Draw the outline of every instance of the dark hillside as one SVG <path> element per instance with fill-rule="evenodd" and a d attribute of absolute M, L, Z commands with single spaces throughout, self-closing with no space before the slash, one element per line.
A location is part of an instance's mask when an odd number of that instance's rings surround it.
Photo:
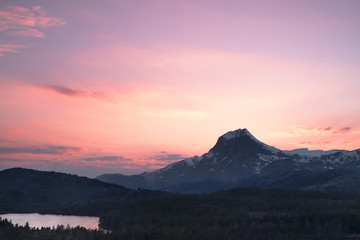
<path fill-rule="evenodd" d="M 80 205 L 84 212 L 91 205 L 101 206 L 100 202 L 104 202 L 119 203 L 141 199 L 150 198 L 166 195 L 166 193 L 158 191 L 138 190 L 132 190 L 118 185 L 102 182 L 98 180 L 74 175 L 55 172 L 38 171 L 29 169 L 17 168 L 4 170 L 0 172 L 0 212 L 4 213 L 9 212 L 62 212 L 65 207 L 69 213 L 79 214 L 78 210 Z M 88 215 L 90 213 L 83 212 L 84 215 Z"/>

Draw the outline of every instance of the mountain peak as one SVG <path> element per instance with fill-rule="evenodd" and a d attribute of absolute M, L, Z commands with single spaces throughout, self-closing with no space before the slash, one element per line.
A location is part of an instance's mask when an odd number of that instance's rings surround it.
<path fill-rule="evenodd" d="M 267 145 L 258 140 L 245 128 L 243 129 L 239 129 L 232 131 L 227 132 L 219 138 L 216 144 L 210 151 L 214 153 L 215 152 L 221 152 L 225 153 L 226 152 L 232 154 L 238 153 L 243 154 L 252 154 L 256 153 L 269 154 L 275 154 L 281 151 L 273 147 Z"/>
<path fill-rule="evenodd" d="M 245 128 L 243 129 L 239 129 L 232 131 L 230 131 L 221 136 L 222 137 L 226 139 L 231 139 L 245 136 L 249 136 L 251 139 L 256 140 L 256 138 Z"/>

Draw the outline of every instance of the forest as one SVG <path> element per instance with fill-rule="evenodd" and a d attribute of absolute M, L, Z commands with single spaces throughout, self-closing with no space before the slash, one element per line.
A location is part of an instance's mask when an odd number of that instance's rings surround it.
<path fill-rule="evenodd" d="M 73 210 L 105 212 L 100 218 L 100 227 L 105 230 L 88 230 L 81 228 L 68 228 L 64 227 L 35 229 L 13 225 L 5 220 L 1 220 L 0 239 L 139 239 L 251 239 L 292 239 L 296 240 L 305 239 L 360 239 L 360 197 L 359 193 L 341 192 L 322 192 L 310 190 L 293 190 L 249 188 L 238 188 L 211 194 L 195 195 L 174 195 L 156 199 L 144 200 L 121 203 L 100 202 L 79 206 L 73 206 Z"/>

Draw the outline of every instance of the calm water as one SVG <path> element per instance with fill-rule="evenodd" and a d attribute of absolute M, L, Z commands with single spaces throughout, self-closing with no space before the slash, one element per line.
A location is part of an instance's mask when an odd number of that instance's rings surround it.
<path fill-rule="evenodd" d="M 0 215 L 1 218 L 11 220 L 13 224 L 18 224 L 24 226 L 28 221 L 30 227 L 40 228 L 43 227 L 55 227 L 58 225 L 63 225 L 66 227 L 68 224 L 71 227 L 81 226 L 90 229 L 98 229 L 98 225 L 99 217 L 76 216 L 54 215 L 44 215 L 36 213 L 32 213 L 30 214 L 4 214 Z"/>

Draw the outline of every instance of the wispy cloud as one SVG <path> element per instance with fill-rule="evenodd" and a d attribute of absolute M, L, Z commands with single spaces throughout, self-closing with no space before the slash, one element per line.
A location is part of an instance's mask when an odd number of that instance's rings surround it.
<path fill-rule="evenodd" d="M 331 133 L 336 134 L 344 134 L 348 133 L 352 131 L 352 128 L 350 127 L 345 127 L 343 128 L 336 129 Z"/>
<path fill-rule="evenodd" d="M 122 156 L 100 156 L 98 157 L 92 157 L 86 158 L 82 158 L 82 160 L 89 161 L 115 161 L 113 162 L 119 161 L 123 162 L 124 161 L 129 162 L 127 161 L 132 161 L 132 159 L 126 158 Z"/>
<path fill-rule="evenodd" d="M 27 46 L 26 45 L 10 44 L 0 44 L 0 56 L 5 56 L 6 53 L 19 53 L 21 48 L 27 48 Z"/>
<path fill-rule="evenodd" d="M 105 168 L 112 168 L 116 169 L 123 168 L 136 168 L 138 165 L 133 159 L 122 156 L 106 155 L 107 156 L 103 156 L 91 157 L 81 158 L 83 166 L 84 165 Z"/>
<path fill-rule="evenodd" d="M 174 161 L 181 160 L 186 158 L 188 157 L 181 154 L 170 154 L 165 151 L 161 151 L 160 153 L 162 154 L 159 154 L 153 157 L 153 159 L 160 161 Z"/>
<path fill-rule="evenodd" d="M 6 158 L 0 158 L 0 163 L 8 162 L 9 163 L 15 163 L 24 162 L 24 159 L 20 159 Z"/>
<path fill-rule="evenodd" d="M 321 132 L 327 132 L 333 134 L 345 134 L 351 132 L 353 129 L 350 127 L 335 128 L 333 127 L 328 127 L 324 128 L 318 128 L 317 130 Z"/>
<path fill-rule="evenodd" d="M 8 158 L 0 158 L 0 165 L 8 165 L 10 163 L 19 163 L 24 164 L 19 166 L 25 166 L 30 163 L 40 165 L 46 164 L 50 164 L 54 162 L 52 160 L 30 159 L 26 159 Z"/>
<path fill-rule="evenodd" d="M 303 145 L 318 145 L 329 144 L 332 142 L 330 141 L 302 141 L 298 144 Z"/>
<path fill-rule="evenodd" d="M 66 24 L 65 20 L 61 18 L 52 17 L 48 16 L 47 12 L 40 6 L 37 6 L 28 8 L 20 6 L 10 5 L 5 7 L 0 10 L 0 32 L 4 32 L 9 39 L 7 40 L 3 40 L 3 42 L 8 42 L 0 44 L 0 56 L 4 56 L 8 53 L 19 53 L 22 48 L 26 48 L 29 46 L 22 44 L 15 44 L 13 37 L 30 37 L 41 38 L 45 37 L 44 31 L 50 27 Z M 16 43 L 22 42 L 17 39 Z"/>
<path fill-rule="evenodd" d="M 52 17 L 47 16 L 47 12 L 40 6 L 37 6 L 29 8 L 18 6 L 6 6 L 4 9 L 0 11 L 0 31 L 7 31 L 11 35 L 23 36 L 38 37 L 45 37 L 43 30 L 53 26 L 57 26 L 61 25 L 66 24 L 65 20 L 60 18 Z"/>
<path fill-rule="evenodd" d="M 0 143 L 16 143 L 14 141 L 6 140 L 1 140 L 0 138 Z"/>
<path fill-rule="evenodd" d="M 37 154 L 54 155 L 61 155 L 80 151 L 81 149 L 77 147 L 59 146 L 49 145 L 45 145 L 47 146 L 37 146 L 17 147 L 0 147 L 0 154 L 32 154 L 39 155 Z"/>
<path fill-rule="evenodd" d="M 326 131 L 324 132 L 329 131 L 330 131 L 334 128 L 330 127 L 327 127 L 323 128 L 317 128 L 317 130 L 322 131 Z"/>
<path fill-rule="evenodd" d="M 57 93 L 71 97 L 85 97 L 102 98 L 106 97 L 106 95 L 104 91 L 92 91 L 82 90 L 71 88 L 65 86 L 57 85 L 51 85 L 44 87 Z"/>
<path fill-rule="evenodd" d="M 69 96 L 82 96 L 87 93 L 86 92 L 70 88 L 65 86 L 56 85 L 53 85 L 45 87 L 49 89 L 50 89 L 58 93 Z"/>
<path fill-rule="evenodd" d="M 357 130 L 350 127 L 334 127 L 330 126 L 324 127 L 320 127 L 306 128 L 298 126 L 293 126 L 288 130 L 280 133 L 281 135 L 290 136 L 312 135 L 330 135 L 345 134 L 353 132 L 357 132 Z"/>
<path fill-rule="evenodd" d="M 2 130 L 3 132 L 8 133 L 22 133 L 25 131 L 23 129 L 19 128 L 10 128 Z"/>

